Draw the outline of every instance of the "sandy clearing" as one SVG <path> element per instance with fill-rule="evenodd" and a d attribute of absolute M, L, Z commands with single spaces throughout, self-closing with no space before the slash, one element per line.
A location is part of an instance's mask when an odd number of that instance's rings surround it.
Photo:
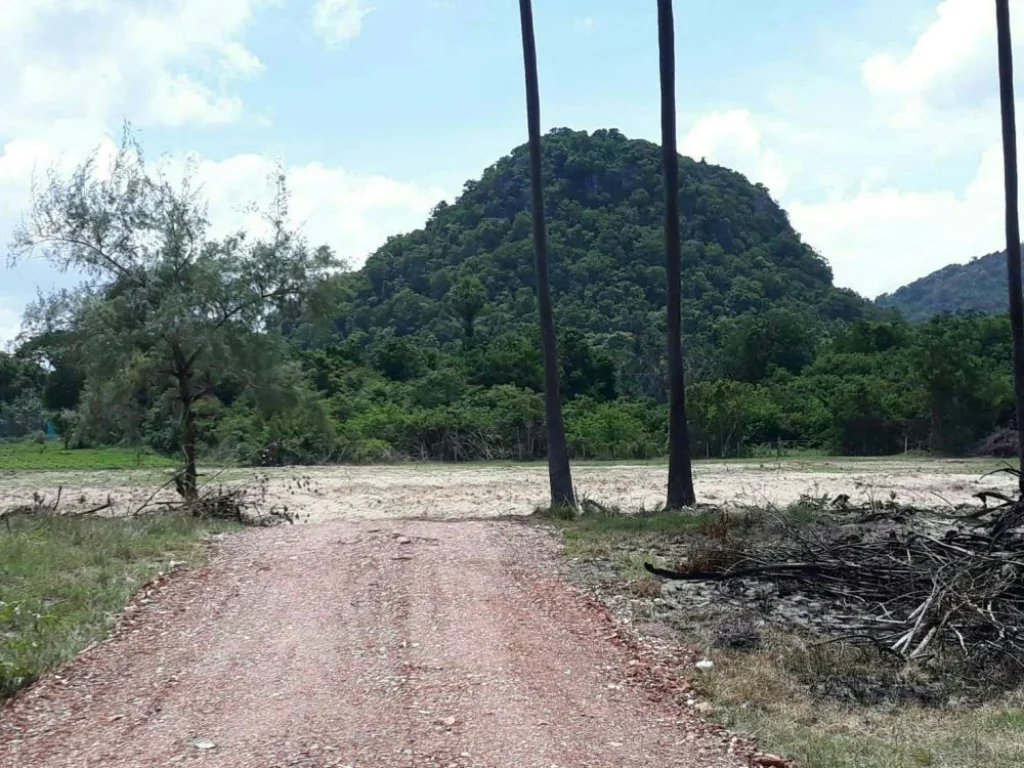
<path fill-rule="evenodd" d="M 303 514 L 311 522 L 338 519 L 372 519 L 384 517 L 457 518 L 528 514 L 548 499 L 547 474 L 545 465 L 460 465 L 412 464 L 399 466 L 290 468 L 263 470 L 268 498 Z M 1003 474 L 980 479 L 994 465 L 992 461 L 879 459 L 725 463 L 699 461 L 694 472 L 698 496 L 704 502 L 738 505 L 783 505 L 798 499 L 801 494 L 848 493 L 853 500 L 886 499 L 893 490 L 904 503 L 931 504 L 972 502 L 972 495 L 982 489 L 1012 490 L 1013 479 Z M 0 477 L 0 508 L 29 502 L 37 491 L 52 501 L 58 487 L 62 487 L 62 505 L 68 508 L 89 508 L 111 498 L 118 513 L 136 507 L 154 494 L 163 475 L 156 471 L 139 472 L 100 471 L 94 472 L 8 472 Z M 664 465 L 620 464 L 575 466 L 573 478 L 581 495 L 626 509 L 656 506 L 663 498 L 667 471 Z M 229 470 L 216 478 L 230 484 L 249 481 L 258 474 L 248 470 Z M 173 491 L 164 490 L 156 498 L 174 498 Z"/>

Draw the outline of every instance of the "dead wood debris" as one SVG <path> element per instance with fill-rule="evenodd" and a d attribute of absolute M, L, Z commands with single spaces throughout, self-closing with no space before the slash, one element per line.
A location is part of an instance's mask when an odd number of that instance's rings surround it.
<path fill-rule="evenodd" d="M 692 581 L 726 581 L 732 579 L 751 579 L 831 604 L 844 615 L 843 626 L 837 629 L 837 639 L 851 643 L 870 643 L 905 659 L 923 659 L 934 653 L 952 651 L 972 662 L 1009 662 L 1024 671 L 1024 500 L 1004 499 L 988 494 L 1002 503 L 980 509 L 953 510 L 946 514 L 897 504 L 894 497 L 883 504 L 855 506 L 842 496 L 840 504 L 817 499 L 820 525 L 790 526 L 772 542 L 749 540 L 731 544 L 727 568 L 671 571 L 645 564 L 648 571 L 664 578 Z"/>
<path fill-rule="evenodd" d="M 157 509 L 164 514 L 189 514 L 198 518 L 225 520 L 250 526 L 267 527 L 285 523 L 293 524 L 299 520 L 299 514 L 290 510 L 286 505 L 272 504 L 267 502 L 265 486 L 254 488 L 246 486 L 234 488 L 218 487 L 204 491 L 195 499 L 170 502 L 162 502 L 148 509 Z M 141 509 L 134 512 L 136 516 L 146 514 L 147 510 Z"/>
<path fill-rule="evenodd" d="M 248 484 L 229 487 L 208 483 L 200 488 L 197 498 L 189 499 L 182 496 L 174 501 L 154 501 L 158 492 L 153 494 L 141 505 L 131 512 L 134 517 L 149 514 L 188 514 L 196 517 L 231 521 L 250 526 L 267 527 L 285 523 L 293 524 L 300 519 L 300 514 L 290 510 L 287 505 L 271 503 L 268 498 L 269 478 L 264 474 L 258 474 Z M 163 485 L 159 491 L 173 483 L 181 490 L 180 472 Z M 298 480 L 300 486 L 309 484 L 308 478 Z"/>
<path fill-rule="evenodd" d="M 33 492 L 33 503 L 16 506 L 0 511 L 0 515 L 10 532 L 10 520 L 16 516 L 49 516 L 86 517 L 106 512 L 111 516 L 141 517 L 163 515 L 188 515 L 198 518 L 225 520 L 249 526 L 266 527 L 287 523 L 295 524 L 302 516 L 284 504 L 273 503 L 268 496 L 269 478 L 264 474 L 259 474 L 246 484 L 231 487 L 208 484 L 200 488 L 198 496 L 191 500 L 180 497 L 170 500 L 157 498 L 181 476 L 177 472 L 140 504 L 120 515 L 110 513 L 116 504 L 109 494 L 104 503 L 84 509 L 64 508 L 58 512 L 63 488 L 58 488 L 55 500 L 51 502 L 39 492 Z M 311 488 L 311 482 L 307 477 L 289 481 L 287 491 L 292 492 Z"/>

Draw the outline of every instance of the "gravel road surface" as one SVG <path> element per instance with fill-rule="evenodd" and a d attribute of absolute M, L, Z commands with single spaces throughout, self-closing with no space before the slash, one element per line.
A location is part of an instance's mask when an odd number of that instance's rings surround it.
<path fill-rule="evenodd" d="M 556 537 L 540 528 L 506 521 L 337 521 L 223 536 L 206 568 L 171 576 L 138 596 L 112 637 L 17 696 L 0 713 L 0 764 L 8 768 L 105 768 L 197 765 L 228 768 L 457 766 L 461 768 L 622 768 L 626 766 L 708 768 L 744 765 L 707 723 L 687 714 L 671 691 L 659 690 L 658 676 L 639 674 L 649 666 L 596 605 L 560 581 Z"/>

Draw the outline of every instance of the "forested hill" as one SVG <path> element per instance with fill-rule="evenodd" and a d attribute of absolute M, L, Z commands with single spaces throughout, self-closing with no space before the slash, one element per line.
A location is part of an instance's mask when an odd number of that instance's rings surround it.
<path fill-rule="evenodd" d="M 973 259 L 968 264 L 955 264 L 947 266 L 900 288 L 891 294 L 883 294 L 876 299 L 876 304 L 883 308 L 896 307 L 911 321 L 924 321 L 941 312 L 978 311 L 987 314 L 1000 314 L 1007 311 L 1007 294 L 1006 253 L 1002 251 Z"/>
<path fill-rule="evenodd" d="M 461 308 L 474 287 L 459 278 L 478 278 L 484 291 L 469 304 L 483 302 L 474 324 L 477 334 L 492 335 L 536 323 L 535 312 L 528 148 L 524 144 L 486 170 L 479 180 L 469 181 L 454 204 L 440 204 L 422 230 L 392 238 L 371 257 L 362 270 L 346 277 L 337 326 L 345 335 L 391 329 L 398 335 L 429 334 L 443 344 L 462 338 L 468 323 Z M 551 255 L 551 282 L 558 326 L 598 335 L 623 333 L 654 339 L 663 347 L 665 287 L 660 148 L 652 142 L 629 139 L 614 129 L 591 133 L 556 128 L 544 138 L 545 199 Z M 682 158 L 681 195 L 686 332 L 706 338 L 721 319 L 782 308 L 814 323 L 860 316 L 867 303 L 854 293 L 833 287 L 831 269 L 793 230 L 784 211 L 772 200 L 767 189 L 726 168 Z"/>

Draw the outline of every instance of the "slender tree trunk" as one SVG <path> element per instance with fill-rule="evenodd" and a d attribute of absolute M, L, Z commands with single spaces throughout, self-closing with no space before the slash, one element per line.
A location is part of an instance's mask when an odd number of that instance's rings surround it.
<path fill-rule="evenodd" d="M 183 405 L 183 447 L 185 467 L 182 482 L 182 494 L 187 501 L 194 501 L 198 495 L 196 456 L 196 434 L 195 417 L 191 401 L 186 401 Z"/>
<path fill-rule="evenodd" d="M 996 0 L 999 74 L 1004 162 L 1009 313 L 1012 337 L 1012 350 L 1020 477 L 1019 491 L 1024 497 L 1024 310 L 1022 306 L 1021 247 L 1018 207 L 1018 181 L 1012 51 L 1009 8 L 1009 0 Z"/>
<path fill-rule="evenodd" d="M 688 424 L 686 415 L 681 324 L 681 250 L 679 220 L 679 168 L 676 133 L 674 22 L 672 0 L 658 0 L 658 19 L 660 66 L 663 162 L 664 166 L 666 271 L 667 287 L 667 355 L 669 386 L 669 466 L 667 496 L 667 509 L 677 509 L 694 505 L 696 500 L 693 486 Z"/>
<path fill-rule="evenodd" d="M 174 361 L 174 376 L 177 382 L 178 396 L 182 406 L 182 446 L 184 457 L 184 468 L 177 484 L 179 493 L 188 502 L 194 501 L 198 496 L 196 456 L 196 433 L 195 414 L 193 409 L 194 397 L 191 385 L 193 375 L 190 363 L 179 346 L 174 343 L 172 350 Z"/>
<path fill-rule="evenodd" d="M 533 228 L 536 257 L 536 282 L 545 378 L 545 400 L 548 437 L 548 459 L 552 506 L 574 505 L 575 501 L 563 422 L 559 384 L 559 365 L 549 283 L 547 243 L 544 213 L 541 155 L 540 112 L 539 87 L 531 0 L 520 0 L 520 8 L 527 102 L 531 175 Z"/>

